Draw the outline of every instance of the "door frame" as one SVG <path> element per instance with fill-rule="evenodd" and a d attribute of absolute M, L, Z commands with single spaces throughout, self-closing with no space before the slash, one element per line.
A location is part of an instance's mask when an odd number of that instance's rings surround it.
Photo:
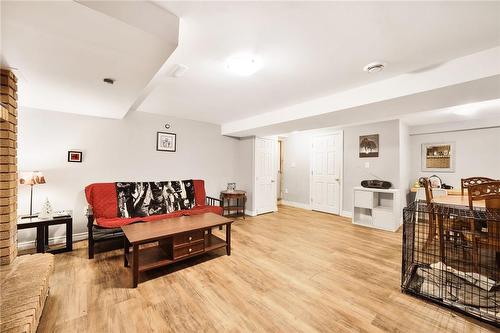
<path fill-rule="evenodd" d="M 277 164 L 276 158 L 277 150 L 278 152 L 277 146 L 278 136 L 273 136 L 265 137 L 255 136 L 254 139 L 253 156 L 254 154 L 253 165 L 253 182 L 254 194 L 253 192 L 254 210 L 255 216 L 262 214 L 270 213 L 272 212 L 259 213 L 258 208 L 257 190 L 258 186 L 256 170 L 257 170 L 257 158 L 256 154 L 257 144 L 256 140 L 260 139 L 269 140 L 275 141 L 274 147 L 274 151 L 275 157 L 273 162 L 273 166 L 275 177 L 277 177 L 278 168 L 276 162 Z M 277 197 L 277 188 L 278 187 L 274 186 L 275 191 L 273 212 L 278 212 Z M 276 184 L 276 179 L 275 182 Z"/>
<path fill-rule="evenodd" d="M 312 201 L 313 195 L 313 163 L 314 159 L 313 150 L 314 138 L 324 136 L 335 134 L 340 134 L 341 148 L 341 155 L 340 153 L 341 159 L 340 176 L 339 193 L 339 211 L 338 215 L 342 217 L 343 207 L 343 187 L 344 179 L 343 175 L 344 147 L 344 135 L 343 130 L 332 130 L 323 133 L 312 135 L 311 139 L 310 148 L 310 159 L 309 182 L 310 188 L 309 205 L 311 210 L 313 210 L 313 199 Z M 333 213 L 323 212 L 329 214 Z"/>

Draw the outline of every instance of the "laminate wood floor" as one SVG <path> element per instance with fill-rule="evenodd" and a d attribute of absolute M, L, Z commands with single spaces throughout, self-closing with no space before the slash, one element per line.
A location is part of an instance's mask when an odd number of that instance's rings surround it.
<path fill-rule="evenodd" d="M 224 249 L 178 265 L 142 274 L 138 288 L 131 289 L 130 268 L 123 267 L 122 250 L 96 255 L 96 259 L 88 261 L 84 242 L 70 253 L 56 255 L 55 272 L 51 281 L 50 295 L 41 318 L 38 333 L 47 332 L 426 332 L 494 332 L 495 328 L 454 312 L 400 293 L 401 255 L 401 232 L 391 233 L 352 225 L 349 219 L 280 205 L 279 212 L 236 221 L 233 225 L 231 257 L 226 256 Z"/>

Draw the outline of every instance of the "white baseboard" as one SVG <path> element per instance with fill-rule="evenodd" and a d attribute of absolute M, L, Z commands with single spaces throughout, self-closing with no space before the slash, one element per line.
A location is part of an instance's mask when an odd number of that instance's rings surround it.
<path fill-rule="evenodd" d="M 18 245 L 18 250 L 24 250 L 29 249 L 36 248 L 36 242 L 34 239 L 33 241 L 19 242 Z M 49 239 L 49 245 L 54 245 L 61 244 L 65 243 L 66 239 L 66 238 L 65 234 L 64 236 L 58 236 L 50 238 Z M 73 234 L 73 242 L 83 240 L 88 238 L 88 233 L 86 232 L 81 232 L 83 233 L 79 233 Z"/>
<path fill-rule="evenodd" d="M 345 217 L 352 218 L 352 212 L 343 210 L 341 212 L 341 216 Z"/>
<path fill-rule="evenodd" d="M 308 210 L 312 210 L 311 206 L 310 204 L 306 204 L 297 202 L 282 200 L 281 199 L 281 204 L 283 205 L 290 206 L 294 207 Z"/>
<path fill-rule="evenodd" d="M 251 216 L 255 216 L 257 215 L 255 211 L 249 210 L 245 210 L 245 215 Z"/>

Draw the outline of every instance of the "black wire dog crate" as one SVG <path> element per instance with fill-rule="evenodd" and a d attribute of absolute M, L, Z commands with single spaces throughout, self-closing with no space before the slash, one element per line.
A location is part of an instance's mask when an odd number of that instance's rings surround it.
<path fill-rule="evenodd" d="M 401 287 L 403 292 L 429 300 L 470 315 L 500 328 L 500 210 L 471 210 L 463 206 L 449 206 L 428 204 L 424 201 L 416 201 L 404 209 L 402 275 Z"/>

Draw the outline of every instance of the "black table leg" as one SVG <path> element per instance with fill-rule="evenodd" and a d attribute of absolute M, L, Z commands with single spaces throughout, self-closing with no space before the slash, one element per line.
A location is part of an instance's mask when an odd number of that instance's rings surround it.
<path fill-rule="evenodd" d="M 72 220 L 68 220 L 70 221 L 66 222 L 66 250 L 68 251 L 72 251 Z"/>
<path fill-rule="evenodd" d="M 44 232 L 44 242 L 46 249 L 48 249 L 49 241 L 49 226 L 47 225 L 45 225 Z"/>
<path fill-rule="evenodd" d="M 45 226 L 41 225 L 42 226 L 37 226 L 37 230 L 36 243 L 37 253 L 44 253 L 45 251 Z"/>
<path fill-rule="evenodd" d="M 228 223 L 226 225 L 226 251 L 228 256 L 230 256 L 231 252 L 231 225 L 232 224 Z"/>
<path fill-rule="evenodd" d="M 127 267 L 128 267 L 128 260 L 127 256 L 129 253 L 129 249 L 130 245 L 127 238 L 124 235 L 124 266 Z"/>

